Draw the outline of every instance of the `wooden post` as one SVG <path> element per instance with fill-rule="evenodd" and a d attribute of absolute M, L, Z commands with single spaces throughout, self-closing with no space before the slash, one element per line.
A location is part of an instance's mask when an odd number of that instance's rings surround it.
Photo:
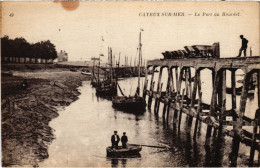
<path fill-rule="evenodd" d="M 169 97 L 171 90 L 170 89 L 171 75 L 171 68 L 168 67 L 167 70 L 168 68 L 168 77 L 166 89 L 166 94 L 165 98 L 167 98 L 169 102 Z M 168 103 L 166 104 L 164 101 L 163 114 L 163 118 L 165 118 L 165 115 Z"/>
<path fill-rule="evenodd" d="M 246 73 L 244 78 L 242 91 L 241 96 L 239 112 L 239 117 L 236 123 L 233 125 L 234 135 L 232 147 L 231 165 L 233 167 L 237 165 L 237 160 L 239 149 L 239 145 L 241 140 L 241 136 L 243 123 L 243 118 L 245 110 L 247 98 L 247 94 L 249 85 L 249 81 L 251 76 L 251 73 Z"/>
<path fill-rule="evenodd" d="M 199 93 L 198 100 L 198 104 L 197 113 L 195 125 L 194 130 L 194 134 L 193 138 L 196 139 L 198 125 L 201 109 L 202 96 L 201 87 L 201 82 L 200 75 L 200 71 L 197 72 L 196 70 L 196 75 L 194 76 L 198 79 L 195 80 L 198 82 L 196 82 L 198 86 L 198 95 Z M 196 89 L 195 92 L 197 92 Z"/>
<path fill-rule="evenodd" d="M 146 66 L 145 77 L 145 81 L 143 89 L 143 97 L 145 100 L 147 92 L 147 88 L 148 80 L 147 81 L 148 75 L 148 69 Z M 131 67 L 130 68 L 131 70 Z"/>
<path fill-rule="evenodd" d="M 259 72 L 257 72 L 257 82 L 258 98 L 258 109 L 256 110 L 254 123 L 253 128 L 253 132 L 251 145 L 250 154 L 249 163 L 249 167 L 253 167 L 254 163 L 255 148 L 256 144 L 257 129 L 260 123 L 259 122 L 259 109 L 260 103 L 259 96 L 260 80 Z M 258 155 L 259 157 L 259 154 Z"/>
<path fill-rule="evenodd" d="M 193 107 L 194 107 L 196 97 L 198 82 L 198 77 L 199 73 L 198 75 L 199 72 L 196 68 L 195 73 L 195 75 L 193 87 L 191 98 L 191 102 L 190 106 Z"/>
<path fill-rule="evenodd" d="M 189 94 L 188 83 L 188 68 L 185 68 L 185 86 L 186 94 L 186 98 L 187 98 Z"/>
<path fill-rule="evenodd" d="M 257 84 L 258 98 L 258 109 L 256 114 L 258 115 L 256 115 L 258 119 L 258 125 L 259 129 L 257 130 L 259 130 L 258 134 L 260 137 L 260 71 L 258 70 L 257 74 L 257 78 L 258 86 Z M 258 150 L 258 165 L 260 165 L 260 150 Z"/>
<path fill-rule="evenodd" d="M 157 89 L 157 93 L 156 95 L 157 97 L 157 94 L 158 94 L 160 89 L 161 80 L 163 68 L 162 66 L 160 69 L 158 80 Z M 154 113 L 158 113 L 157 112 L 158 98 L 156 97 L 154 107 Z"/>
<path fill-rule="evenodd" d="M 221 83 L 222 81 L 222 88 L 221 86 L 222 90 L 222 97 L 221 95 L 222 99 L 221 110 L 219 118 L 220 120 L 220 127 L 219 131 L 220 130 L 222 129 L 223 121 L 224 113 L 226 109 L 226 70 L 223 70 L 222 73 L 222 78 Z"/>
<path fill-rule="evenodd" d="M 191 99 L 190 107 L 193 108 L 194 108 L 194 104 L 196 99 L 197 87 L 199 84 L 197 83 L 200 83 L 200 70 L 197 70 L 196 68 L 195 72 L 195 76 L 193 88 L 192 92 Z M 191 127 L 193 121 L 193 117 L 191 116 L 187 116 L 189 117 L 188 120 L 188 126 Z"/>
<path fill-rule="evenodd" d="M 167 107 L 166 103 L 165 105 L 164 103 L 163 112 L 163 116 L 162 116 L 165 121 L 165 115 Z"/>
<path fill-rule="evenodd" d="M 172 97 L 171 96 L 173 84 L 173 83 L 172 68 L 170 68 L 169 74 L 170 78 L 169 85 L 168 93 L 168 97 L 167 112 L 167 124 L 168 122 L 169 117 L 169 113 L 171 106 L 170 108 Z"/>
<path fill-rule="evenodd" d="M 181 122 L 182 116 L 183 103 L 185 90 L 184 88 L 182 92 L 181 104 L 179 118 L 178 125 L 178 129 L 180 129 Z"/>
<path fill-rule="evenodd" d="M 153 89 L 154 85 L 153 87 L 154 83 L 154 80 L 153 82 L 154 78 L 154 71 L 155 67 L 153 67 L 152 70 L 152 74 L 150 84 L 150 94 L 152 95 L 149 95 L 148 104 L 148 108 L 150 111 L 152 102 L 153 94 Z"/>
<path fill-rule="evenodd" d="M 163 84 L 162 82 L 159 90 L 159 96 L 157 104 L 158 102 L 157 106 L 156 113 L 158 116 L 159 110 L 161 99 L 161 92 Z"/>
<path fill-rule="evenodd" d="M 218 71 L 211 74 L 215 74 L 214 80 L 213 91 L 211 100 L 210 111 L 210 116 L 214 116 L 215 110 L 216 110 L 217 98 L 217 93 L 219 82 L 220 74 L 219 76 L 220 72 Z M 211 136 L 212 126 L 208 125 L 207 128 L 206 139 L 210 138 Z"/>
<path fill-rule="evenodd" d="M 192 96 L 192 90 L 191 86 L 192 82 L 191 73 L 191 68 L 187 69 L 190 71 L 188 71 L 189 77 L 189 85 L 190 97 L 189 96 L 190 100 Z"/>
<path fill-rule="evenodd" d="M 181 83 L 182 83 L 183 71 L 184 70 L 181 66 L 180 68 L 180 74 L 179 78 L 176 82 L 177 87 L 177 91 L 175 99 L 175 106 L 178 102 L 178 106 L 180 104 L 179 95 L 180 97 Z M 174 111 L 174 115 L 173 120 L 175 120 L 177 118 L 178 114 L 178 110 L 175 109 Z M 178 73 L 176 73 L 176 78 L 178 75 Z M 180 101 L 183 103 L 183 100 Z"/>
<path fill-rule="evenodd" d="M 236 110 L 236 75 L 235 77 L 236 70 L 232 70 L 231 73 L 231 81 L 232 95 L 232 110 Z"/>
<path fill-rule="evenodd" d="M 222 101 L 222 96 L 223 98 L 222 93 L 223 78 L 223 70 L 224 72 L 223 68 L 219 74 L 219 83 L 217 87 L 218 89 L 217 90 L 218 94 L 217 92 L 218 96 L 217 95 L 218 100 L 218 104 L 217 106 L 218 108 L 216 109 L 220 109 L 223 102 Z M 218 112 L 219 116 L 222 115 L 220 113 L 222 112 Z"/>

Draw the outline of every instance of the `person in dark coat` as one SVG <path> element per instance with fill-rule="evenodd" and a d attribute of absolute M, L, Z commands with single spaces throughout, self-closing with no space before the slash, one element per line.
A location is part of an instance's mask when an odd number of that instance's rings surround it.
<path fill-rule="evenodd" d="M 118 148 L 118 144 L 120 140 L 119 136 L 117 135 L 117 131 L 114 131 L 114 134 L 111 136 L 112 148 L 116 148 L 117 149 Z"/>
<path fill-rule="evenodd" d="M 128 141 L 128 139 L 126 135 L 126 132 L 123 132 L 123 136 L 121 137 L 122 147 L 122 148 L 126 148 L 126 144 Z"/>
<path fill-rule="evenodd" d="M 244 57 L 246 57 L 246 53 L 248 41 L 246 38 L 245 39 L 243 35 L 240 35 L 240 37 L 242 40 L 242 45 L 239 51 L 239 55 L 236 57 L 240 57 L 242 52 L 243 50 L 244 52 Z"/>

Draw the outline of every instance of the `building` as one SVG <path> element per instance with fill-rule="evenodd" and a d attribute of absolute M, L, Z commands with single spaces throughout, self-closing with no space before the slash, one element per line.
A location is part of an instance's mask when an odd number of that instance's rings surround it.
<path fill-rule="evenodd" d="M 67 62 L 68 60 L 68 53 L 66 53 L 66 52 L 61 50 L 57 55 L 58 55 L 58 62 Z"/>

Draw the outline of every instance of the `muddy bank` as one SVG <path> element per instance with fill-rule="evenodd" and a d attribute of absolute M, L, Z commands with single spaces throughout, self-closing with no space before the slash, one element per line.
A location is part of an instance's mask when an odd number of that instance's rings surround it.
<path fill-rule="evenodd" d="M 54 118 L 58 116 L 58 109 L 62 107 L 67 106 L 74 101 L 78 99 L 78 95 L 80 94 L 77 89 L 82 83 L 85 80 L 89 80 L 89 77 L 83 75 L 79 72 L 72 72 L 64 69 L 54 68 L 55 69 L 33 70 L 29 72 L 19 71 L 12 71 L 15 76 L 1 76 L 2 96 L 1 104 L 2 116 L 2 166 L 37 166 L 38 162 L 48 157 L 47 148 L 54 138 L 53 130 L 49 126 L 49 122 Z M 26 78 L 27 88 L 23 88 L 22 84 Z"/>

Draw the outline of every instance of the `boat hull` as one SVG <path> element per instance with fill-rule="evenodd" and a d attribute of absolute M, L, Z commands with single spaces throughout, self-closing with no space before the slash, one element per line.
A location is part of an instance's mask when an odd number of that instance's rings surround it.
<path fill-rule="evenodd" d="M 129 111 L 141 112 L 145 111 L 146 107 L 146 103 L 144 99 L 139 97 L 138 98 L 132 97 L 122 97 L 116 96 L 118 97 L 114 97 L 112 100 L 113 107 L 120 110 Z"/>
<path fill-rule="evenodd" d="M 111 147 L 107 147 L 106 149 L 107 155 L 107 157 L 129 157 L 138 156 L 136 157 L 140 156 L 140 152 L 142 149 L 142 147 L 138 145 L 128 145 L 127 148 L 123 148 L 120 146 L 119 145 L 118 149 L 112 149 Z"/>

